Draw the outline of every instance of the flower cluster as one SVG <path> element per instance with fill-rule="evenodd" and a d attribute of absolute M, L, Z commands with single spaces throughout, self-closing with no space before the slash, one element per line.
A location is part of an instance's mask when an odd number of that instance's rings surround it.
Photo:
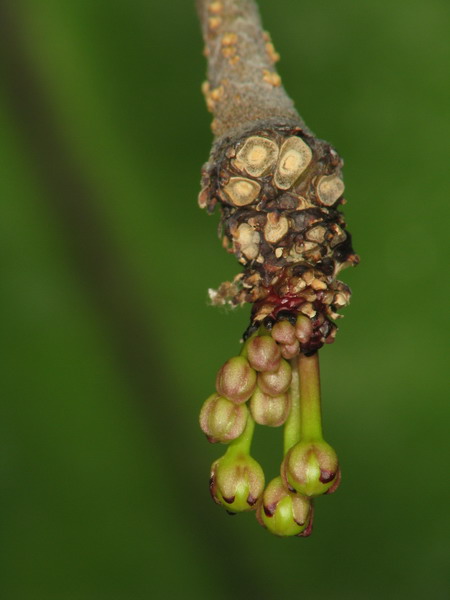
<path fill-rule="evenodd" d="M 340 472 L 336 452 L 323 440 L 321 424 L 318 353 L 308 356 L 301 351 L 303 343 L 307 348 L 313 329 L 310 320 L 303 315 L 298 315 L 295 325 L 285 318 L 281 318 L 269 329 L 262 326 L 245 341 L 240 355 L 229 359 L 216 374 L 216 392 L 205 401 L 200 414 L 200 426 L 210 442 L 229 444 L 226 454 L 212 464 L 210 487 L 213 499 L 232 513 L 255 510 L 259 522 L 271 532 L 279 536 L 310 535 L 312 528 L 312 497 L 332 492 L 339 486 Z M 284 439 L 285 455 L 280 467 L 280 474 L 265 487 L 264 471 L 250 453 L 255 424 L 273 427 L 284 425 Z"/>

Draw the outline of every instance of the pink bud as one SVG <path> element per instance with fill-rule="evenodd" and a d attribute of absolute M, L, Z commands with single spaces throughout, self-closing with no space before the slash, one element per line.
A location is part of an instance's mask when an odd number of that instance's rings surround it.
<path fill-rule="evenodd" d="M 256 374 L 245 357 L 241 356 L 237 356 L 228 360 L 218 372 L 216 380 L 216 389 L 219 395 L 223 396 L 235 403 L 240 404 L 246 402 L 252 394 L 256 385 Z"/>
<path fill-rule="evenodd" d="M 289 394 L 285 393 L 275 397 L 264 393 L 257 387 L 250 401 L 250 407 L 251 413 L 256 423 L 272 427 L 277 427 L 282 425 L 286 420 L 289 414 L 290 404 Z"/>
<path fill-rule="evenodd" d="M 288 360 L 292 359 L 293 358 L 299 354 L 300 350 L 300 345 L 297 338 L 293 344 L 286 344 L 282 346 L 281 347 L 281 353 L 283 357 L 284 358 Z"/>
<path fill-rule="evenodd" d="M 226 443 L 238 438 L 243 432 L 247 423 L 248 413 L 248 408 L 244 405 L 237 405 L 229 400 L 216 394 L 212 394 L 205 402 L 202 407 L 200 414 L 200 427 L 207 436 L 211 443 L 220 442 Z"/>
<path fill-rule="evenodd" d="M 286 320 L 282 320 L 274 324 L 271 333 L 272 337 L 279 343 L 285 345 L 290 345 L 294 344 L 297 340 L 294 326 L 290 322 Z"/>
<path fill-rule="evenodd" d="M 255 336 L 250 339 L 247 344 L 247 355 L 249 362 L 254 369 L 258 371 L 273 371 L 277 369 L 280 363 L 281 355 L 279 347 L 275 340 L 270 335 L 263 335 L 261 336 Z"/>
<path fill-rule="evenodd" d="M 288 389 L 290 385 L 292 377 L 292 373 L 290 365 L 286 360 L 282 359 L 279 368 L 273 372 L 263 372 L 258 374 L 258 386 L 263 392 L 272 396 L 278 396 L 285 393 Z"/>

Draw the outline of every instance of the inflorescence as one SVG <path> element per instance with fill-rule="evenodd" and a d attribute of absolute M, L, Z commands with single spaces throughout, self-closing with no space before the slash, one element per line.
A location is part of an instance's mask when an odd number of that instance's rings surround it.
<path fill-rule="evenodd" d="M 312 531 L 313 498 L 334 492 L 340 483 L 340 468 L 336 453 L 323 437 L 321 421 L 319 364 L 318 352 L 323 345 L 334 342 L 340 310 L 349 303 L 351 290 L 336 278 L 343 268 L 358 264 L 340 207 L 344 204 L 343 161 L 331 145 L 316 138 L 304 124 L 285 93 L 273 66 L 278 57 L 267 33 L 262 31 L 255 3 L 251 0 L 198 1 L 209 66 L 209 81 L 203 87 L 208 107 L 215 116 L 212 127 L 216 136 L 208 162 L 203 167 L 199 205 L 211 214 L 218 205 L 221 213 L 220 234 L 224 248 L 235 256 L 244 269 L 234 279 L 209 292 L 213 305 L 252 305 L 250 324 L 244 334 L 240 354 L 227 360 L 217 374 L 215 392 L 205 401 L 200 414 L 200 426 L 210 442 L 228 444 L 227 452 L 212 464 L 210 486 L 213 499 L 231 513 L 255 510 L 258 521 L 274 534 L 282 536 L 308 536 Z M 284 455 L 278 476 L 266 485 L 262 468 L 250 453 L 255 424 L 272 427 L 284 426 Z"/>

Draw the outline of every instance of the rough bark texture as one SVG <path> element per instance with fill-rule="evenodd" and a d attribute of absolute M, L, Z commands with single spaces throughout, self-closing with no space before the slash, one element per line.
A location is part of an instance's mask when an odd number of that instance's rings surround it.
<path fill-rule="evenodd" d="M 275 51 L 268 33 L 263 31 L 257 7 L 253 0 L 224 0 L 218 1 L 198 0 L 197 5 L 205 42 L 205 52 L 208 62 L 208 82 L 203 85 L 208 107 L 215 114 L 212 128 L 215 136 L 221 136 L 259 120 L 278 119 L 304 126 L 293 104 L 281 84 L 281 80 L 274 66 L 279 57 Z"/>
<path fill-rule="evenodd" d="M 336 327 L 332 321 L 340 316 L 338 310 L 349 303 L 350 289 L 335 278 L 342 268 L 358 263 L 342 213 L 337 209 L 345 202 L 341 169 L 344 162 L 328 143 L 317 139 L 302 121 L 285 91 L 273 66 L 277 56 L 269 37 L 262 29 L 257 8 L 253 0 L 229 0 L 215 1 L 199 0 L 197 4 L 203 30 L 208 67 L 208 80 L 203 87 L 208 108 L 214 115 L 212 128 L 215 138 L 210 156 L 202 171 L 202 188 L 198 203 L 210 213 L 219 204 L 222 216 L 220 235 L 224 246 L 244 267 L 244 272 L 209 293 L 214 304 L 236 304 L 253 303 L 251 322 L 247 335 L 259 328 L 262 323 L 269 329 L 277 320 L 286 319 L 294 323 L 299 313 L 311 318 L 312 328 L 309 337 L 301 342 L 301 351 L 307 354 L 334 340 Z"/>

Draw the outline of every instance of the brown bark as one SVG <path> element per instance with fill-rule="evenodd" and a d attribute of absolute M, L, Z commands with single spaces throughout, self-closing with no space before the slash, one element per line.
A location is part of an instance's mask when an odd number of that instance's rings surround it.
<path fill-rule="evenodd" d="M 258 9 L 254 0 L 197 0 L 197 7 L 205 43 L 205 52 L 208 62 L 208 80 L 203 87 L 208 108 L 214 115 L 212 126 L 213 133 L 218 137 L 259 121 L 273 120 L 296 126 L 305 127 L 292 102 L 281 84 L 281 80 L 273 64 L 279 59 L 270 40 L 269 34 L 263 30 Z"/>

